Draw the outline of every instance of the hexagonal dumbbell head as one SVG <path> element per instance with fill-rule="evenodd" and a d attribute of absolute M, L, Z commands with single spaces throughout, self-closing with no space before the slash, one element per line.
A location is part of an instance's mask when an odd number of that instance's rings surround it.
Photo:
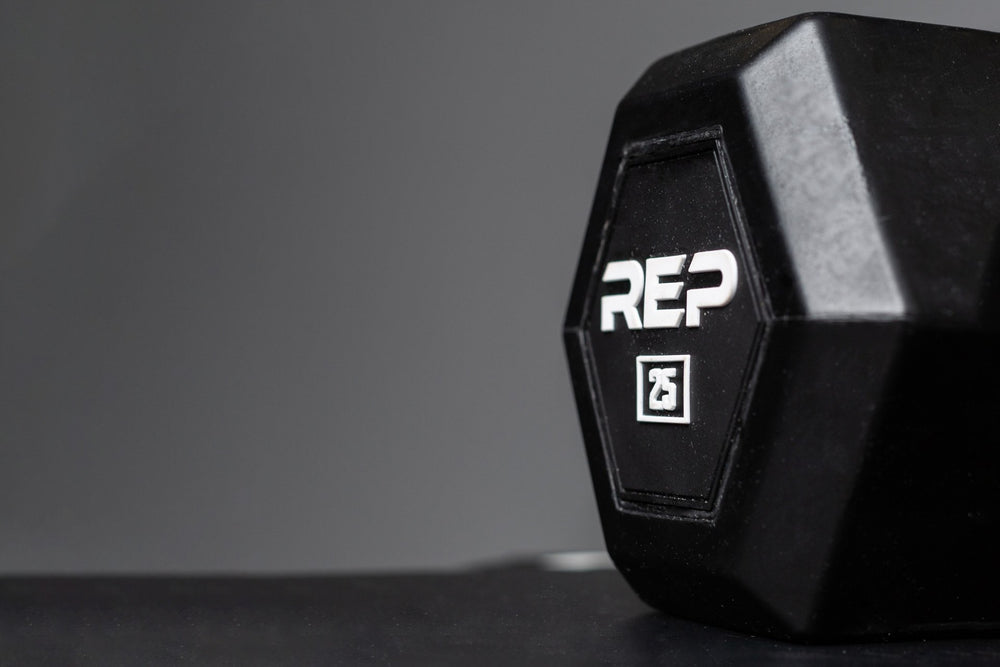
<path fill-rule="evenodd" d="M 821 13 L 796 17 L 730 35 L 659 61 L 646 72 L 618 107 L 568 310 L 565 340 L 606 542 L 619 569 L 642 598 L 665 611 L 746 631 L 806 640 L 1000 629 L 1000 284 L 1000 36 L 986 32 Z"/>

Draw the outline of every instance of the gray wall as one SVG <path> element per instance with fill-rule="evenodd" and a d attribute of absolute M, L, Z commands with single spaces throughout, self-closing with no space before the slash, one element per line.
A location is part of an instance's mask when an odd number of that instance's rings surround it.
<path fill-rule="evenodd" d="M 249 3 L 221 3 L 4 3 L 0 24 L 2 107 L 0 167 L 0 571 L 288 571 L 445 566 L 542 550 L 598 547 L 602 544 L 558 332 L 614 105 L 646 65 L 661 55 L 735 29 L 811 9 L 814 2 Z M 839 10 L 1000 30 L 1000 9 L 986 3 L 840 2 Z"/>

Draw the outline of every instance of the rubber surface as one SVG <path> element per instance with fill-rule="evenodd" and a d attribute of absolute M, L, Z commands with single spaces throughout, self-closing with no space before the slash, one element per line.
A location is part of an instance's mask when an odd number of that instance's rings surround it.
<path fill-rule="evenodd" d="M 0 652 L 2 664 L 59 665 L 265 665 L 466 664 L 473 659 L 479 664 L 828 664 L 996 664 L 1000 659 L 1000 640 L 956 640 L 828 646 L 803 646 L 755 638 L 663 615 L 641 604 L 616 572 L 556 573 L 525 567 L 509 567 L 452 574 L 266 578 L 9 578 L 0 580 Z"/>

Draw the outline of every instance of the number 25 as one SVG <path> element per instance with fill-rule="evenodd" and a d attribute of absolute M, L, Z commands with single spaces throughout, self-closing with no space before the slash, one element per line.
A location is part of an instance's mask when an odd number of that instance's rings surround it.
<path fill-rule="evenodd" d="M 677 408 L 676 385 L 671 379 L 677 376 L 677 368 L 652 368 L 648 375 L 649 381 L 654 383 L 652 390 L 649 395 L 649 410 L 662 410 L 671 411 Z"/>

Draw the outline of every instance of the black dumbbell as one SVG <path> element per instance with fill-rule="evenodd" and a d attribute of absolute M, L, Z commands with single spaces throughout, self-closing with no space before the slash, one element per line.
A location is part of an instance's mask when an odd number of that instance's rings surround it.
<path fill-rule="evenodd" d="M 660 60 L 643 75 L 618 106 L 566 318 L 565 343 L 607 546 L 618 568 L 644 601 L 671 613 L 753 633 L 804 641 L 1000 631 L 1000 92 L 1000 35 L 981 31 L 831 14 L 809 14 L 738 32 Z"/>

